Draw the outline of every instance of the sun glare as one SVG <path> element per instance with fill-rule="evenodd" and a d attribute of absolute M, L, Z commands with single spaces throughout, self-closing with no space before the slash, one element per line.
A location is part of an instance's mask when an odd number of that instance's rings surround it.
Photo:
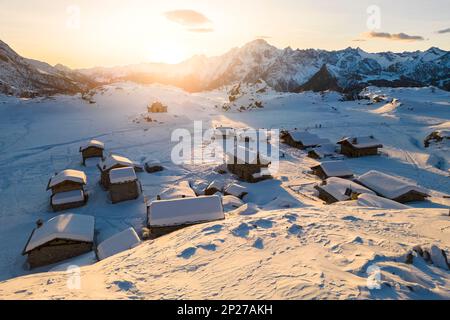
<path fill-rule="evenodd" d="M 151 45 L 148 49 L 149 55 L 148 53 L 149 61 L 160 63 L 176 64 L 181 62 L 186 59 L 186 51 L 184 47 L 178 43 L 174 42 L 162 42 L 164 43 L 155 44 Z"/>

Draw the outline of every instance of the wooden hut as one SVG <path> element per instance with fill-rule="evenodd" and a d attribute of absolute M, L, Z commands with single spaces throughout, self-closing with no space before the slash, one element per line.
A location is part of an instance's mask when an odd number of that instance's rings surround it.
<path fill-rule="evenodd" d="M 248 149 L 241 146 L 234 147 L 234 152 L 227 152 L 227 167 L 228 171 L 234 174 L 244 181 L 251 183 L 255 183 L 272 178 L 269 168 L 271 162 L 259 152 L 253 151 Z"/>
<path fill-rule="evenodd" d="M 295 131 L 283 131 L 280 135 L 282 142 L 292 147 L 304 150 L 304 149 L 317 147 L 324 144 L 330 144 L 331 142 L 327 139 L 323 139 L 314 134 L 310 133 L 306 131 L 302 132 L 293 130 Z"/>
<path fill-rule="evenodd" d="M 105 147 L 103 142 L 96 140 L 92 140 L 85 144 L 86 145 L 80 147 L 80 150 L 79 150 L 82 155 L 82 162 L 84 166 L 86 163 L 86 159 L 93 158 L 99 158 L 103 159 L 103 155 Z"/>
<path fill-rule="evenodd" d="M 75 170 L 64 170 L 50 178 L 47 186 L 47 190 L 51 190 L 53 195 L 59 193 L 63 192 L 67 192 L 77 190 L 84 190 L 84 186 L 85 186 L 87 182 L 87 178 L 85 173 L 81 171 Z"/>
<path fill-rule="evenodd" d="M 84 254 L 92 250 L 94 242 L 94 233 L 95 221 L 94 217 L 90 216 L 70 214 L 64 214 L 53 218 L 42 225 L 34 229 L 29 238 L 23 251 L 23 255 L 27 255 L 27 258 L 30 268 L 35 268 L 55 263 Z"/>
<path fill-rule="evenodd" d="M 108 157 L 98 165 L 98 169 L 100 170 L 101 174 L 101 178 L 100 182 L 103 187 L 108 191 L 110 184 L 110 178 L 109 174 L 111 170 L 119 168 L 129 167 L 133 167 L 136 172 L 141 172 L 144 170 L 140 166 L 136 164 L 128 158 L 116 155 L 111 155 Z"/>
<path fill-rule="evenodd" d="M 326 180 L 323 184 L 315 186 L 315 188 L 318 192 L 318 197 L 324 201 L 328 204 L 355 199 L 356 196 L 365 193 L 374 194 L 374 192 L 352 181 L 340 178 L 333 177 Z"/>
<path fill-rule="evenodd" d="M 76 208 L 84 206 L 88 200 L 88 195 L 82 190 L 71 190 L 73 191 L 63 192 L 57 193 L 52 195 L 50 200 L 50 204 L 54 212 L 57 212 Z"/>
<path fill-rule="evenodd" d="M 114 204 L 121 202 L 137 199 L 140 195 L 140 184 L 137 178 L 134 168 L 130 167 L 125 167 L 123 168 L 118 168 L 110 170 L 109 176 L 110 184 L 109 188 L 111 201 Z"/>
<path fill-rule="evenodd" d="M 169 233 L 192 225 L 225 219 L 221 198 L 218 196 L 202 196 L 202 197 L 155 201 L 151 202 L 147 209 L 147 223 L 150 230 L 150 234 L 151 238 L 156 238 Z"/>
<path fill-rule="evenodd" d="M 424 201 L 429 195 L 428 190 L 424 189 L 413 182 L 400 177 L 392 176 L 378 171 L 372 170 L 357 178 L 356 182 L 375 192 L 379 196 L 401 203 L 404 203 L 416 201 Z"/>
<path fill-rule="evenodd" d="M 325 180 L 331 177 L 347 178 L 351 178 L 353 176 L 353 172 L 347 166 L 344 161 L 328 161 L 317 164 L 311 168 L 312 172 L 316 175 L 323 180 Z"/>
<path fill-rule="evenodd" d="M 149 113 L 167 113 L 168 111 L 168 107 L 164 105 L 160 102 L 159 103 L 158 101 L 153 103 L 147 107 Z"/>
<path fill-rule="evenodd" d="M 341 147 L 341 154 L 345 155 L 349 157 L 361 157 L 365 156 L 378 155 L 378 149 L 384 146 L 377 140 L 372 136 L 367 137 L 349 137 L 345 138 L 338 142 Z"/>

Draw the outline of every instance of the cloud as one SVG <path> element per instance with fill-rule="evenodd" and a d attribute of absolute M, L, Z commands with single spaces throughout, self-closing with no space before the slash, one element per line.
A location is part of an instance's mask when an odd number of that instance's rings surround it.
<path fill-rule="evenodd" d="M 369 38 L 380 38 L 392 40 L 397 41 L 421 41 L 426 40 L 421 36 L 414 36 L 403 33 L 393 34 L 385 32 L 377 32 L 371 31 L 371 32 L 364 34 Z"/>
<path fill-rule="evenodd" d="M 445 28 L 447 29 L 443 29 L 436 32 L 439 34 L 450 33 L 450 28 Z"/>
<path fill-rule="evenodd" d="M 367 40 L 365 39 L 354 39 L 351 41 L 356 42 L 364 42 Z"/>
<path fill-rule="evenodd" d="M 213 28 L 209 28 L 205 27 L 206 28 L 188 28 L 187 30 L 190 32 L 203 33 L 207 33 L 214 32 L 214 29 Z"/>
<path fill-rule="evenodd" d="M 169 11 L 164 13 L 164 16 L 169 20 L 176 23 L 186 27 L 198 27 L 207 24 L 211 23 L 210 19 L 209 19 L 203 14 L 193 10 L 175 10 Z"/>

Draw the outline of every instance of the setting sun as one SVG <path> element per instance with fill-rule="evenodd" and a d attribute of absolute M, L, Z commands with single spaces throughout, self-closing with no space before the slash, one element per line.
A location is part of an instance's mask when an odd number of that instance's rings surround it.
<path fill-rule="evenodd" d="M 164 42 L 154 44 L 148 48 L 148 61 L 159 63 L 163 63 L 174 64 L 179 63 L 186 59 L 186 51 L 182 44 L 178 43 L 174 41 L 162 41 Z"/>

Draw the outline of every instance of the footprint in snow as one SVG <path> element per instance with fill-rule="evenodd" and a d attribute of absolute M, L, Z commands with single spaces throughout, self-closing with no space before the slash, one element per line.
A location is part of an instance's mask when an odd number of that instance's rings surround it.
<path fill-rule="evenodd" d="M 215 225 L 210 227 L 209 227 L 202 230 L 202 232 L 205 232 L 205 235 L 210 235 L 219 233 L 223 230 L 223 226 L 221 225 Z"/>
<path fill-rule="evenodd" d="M 346 216 L 342 218 L 342 220 L 355 222 L 360 221 L 361 221 L 361 219 L 353 216 Z"/>
<path fill-rule="evenodd" d="M 195 255 L 197 251 L 197 249 L 202 249 L 208 251 L 215 251 L 217 250 L 217 246 L 214 244 L 209 244 L 205 245 L 199 245 L 195 247 L 191 247 L 184 250 L 178 255 L 179 258 L 188 259 L 189 259 Z"/>
<path fill-rule="evenodd" d="M 203 249 L 209 251 L 215 251 L 217 250 L 217 246 L 214 244 L 209 244 L 207 245 L 198 245 L 197 248 Z"/>
<path fill-rule="evenodd" d="M 254 248 L 260 249 L 264 249 L 264 244 L 262 239 L 260 238 L 258 238 L 253 245 Z"/>
<path fill-rule="evenodd" d="M 372 217 L 382 217 L 386 216 L 386 213 L 381 213 L 377 214 L 373 214 Z"/>
<path fill-rule="evenodd" d="M 135 284 L 129 281 L 114 281 L 113 284 L 118 287 L 121 291 L 129 291 L 133 289 L 135 289 Z"/>
<path fill-rule="evenodd" d="M 254 229 L 254 227 L 252 227 L 245 223 L 242 223 L 240 226 L 233 230 L 232 229 L 232 234 L 235 236 L 243 238 L 246 238 L 249 234 L 250 230 Z"/>
<path fill-rule="evenodd" d="M 259 228 L 268 229 L 272 228 L 274 223 L 273 222 L 272 220 L 264 219 L 261 219 L 257 220 L 250 223 Z"/>
<path fill-rule="evenodd" d="M 192 247 L 184 250 L 178 256 L 178 257 L 186 259 L 190 259 L 191 257 L 195 255 L 197 248 Z"/>
<path fill-rule="evenodd" d="M 352 243 L 363 244 L 364 242 L 364 240 L 360 237 L 359 236 L 355 237 L 352 241 Z"/>
<path fill-rule="evenodd" d="M 292 235 L 299 235 L 302 231 L 302 227 L 296 224 L 294 224 L 288 229 L 288 233 Z"/>
<path fill-rule="evenodd" d="M 282 217 L 288 220 L 288 221 L 292 223 L 296 221 L 297 221 L 298 215 L 296 214 L 287 214 Z"/>

